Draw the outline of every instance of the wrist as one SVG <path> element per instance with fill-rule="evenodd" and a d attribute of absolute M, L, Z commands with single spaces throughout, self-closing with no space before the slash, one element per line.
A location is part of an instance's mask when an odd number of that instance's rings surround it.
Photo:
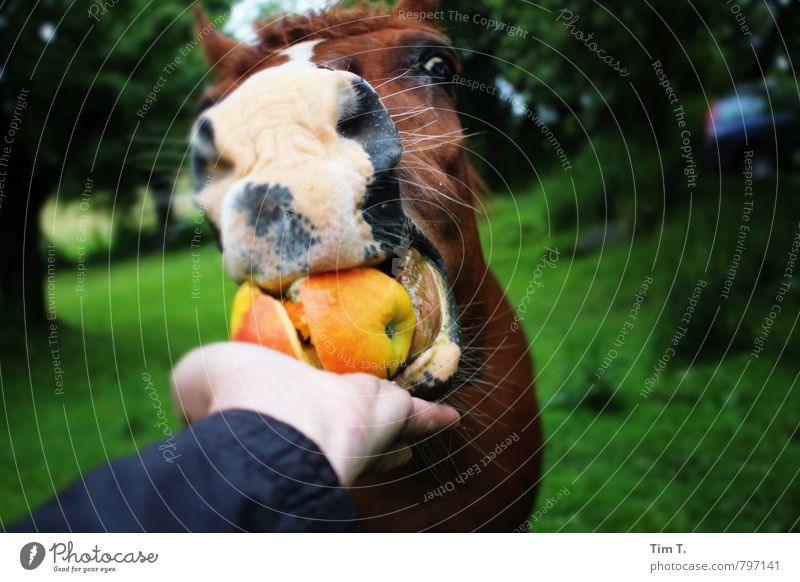
<path fill-rule="evenodd" d="M 284 406 L 276 399 L 270 402 L 269 408 L 262 406 L 254 406 L 254 402 L 242 402 L 237 399 L 230 399 L 221 394 L 215 397 L 208 414 L 221 413 L 234 410 L 245 410 L 272 418 L 290 426 L 316 445 L 325 457 L 343 486 L 350 486 L 358 476 L 364 464 L 364 459 L 357 454 L 358 444 L 364 438 L 362 430 L 343 424 L 333 424 L 319 420 L 308 414 L 308 411 L 298 411 L 296 406 Z"/>

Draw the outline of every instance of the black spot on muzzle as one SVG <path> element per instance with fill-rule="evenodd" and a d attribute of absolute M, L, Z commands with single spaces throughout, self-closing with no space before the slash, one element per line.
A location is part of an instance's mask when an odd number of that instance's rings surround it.
<path fill-rule="evenodd" d="M 247 183 L 234 208 L 245 216 L 256 237 L 269 243 L 269 248 L 273 249 L 279 261 L 292 269 L 309 269 L 308 258 L 311 247 L 321 241 L 312 220 L 295 210 L 293 195 L 289 189 L 281 185 L 257 184 Z M 252 272 L 257 272 L 259 265 L 253 265 Z"/>

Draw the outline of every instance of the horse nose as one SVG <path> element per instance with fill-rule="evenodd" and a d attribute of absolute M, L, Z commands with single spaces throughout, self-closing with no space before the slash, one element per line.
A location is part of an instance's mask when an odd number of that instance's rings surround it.
<path fill-rule="evenodd" d="M 399 133 L 374 88 L 367 81 L 349 72 L 321 69 L 291 62 L 256 73 L 202 115 L 195 127 L 193 161 L 196 178 L 206 183 L 198 200 L 219 230 L 226 270 L 236 280 L 250 279 L 264 289 L 276 293 L 305 275 L 377 264 L 391 256 L 402 241 L 407 222 L 399 193 L 399 181 L 394 171 L 403 153 Z"/>
<path fill-rule="evenodd" d="M 337 132 L 343 137 L 354 140 L 362 146 L 369 156 L 376 174 L 392 170 L 397 164 L 403 153 L 400 137 L 390 115 L 372 86 L 360 77 L 356 77 L 352 82 L 355 98 L 349 109 L 345 111 L 342 117 L 337 124 Z"/>

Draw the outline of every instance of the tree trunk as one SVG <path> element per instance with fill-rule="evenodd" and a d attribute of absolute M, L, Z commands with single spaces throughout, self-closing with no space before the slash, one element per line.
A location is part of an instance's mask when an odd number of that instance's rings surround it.
<path fill-rule="evenodd" d="M 45 262 L 42 255 L 40 222 L 39 215 L 49 190 L 45 181 L 38 179 L 30 180 L 31 170 L 26 161 L 14 159 L 8 168 L 3 168 L 6 172 L 0 216 L 0 320 L 13 326 L 37 327 L 46 323 L 45 298 Z"/>

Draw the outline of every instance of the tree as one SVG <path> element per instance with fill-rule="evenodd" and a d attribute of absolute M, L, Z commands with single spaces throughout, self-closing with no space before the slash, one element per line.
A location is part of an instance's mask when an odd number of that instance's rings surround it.
<path fill-rule="evenodd" d="M 163 188 L 163 174 L 178 165 L 194 109 L 194 97 L 201 88 L 206 69 L 197 50 L 200 39 L 189 4 L 183 0 L 141 0 L 137 2 L 94 2 L 88 5 L 61 0 L 43 0 L 33 5 L 21 0 L 6 0 L 0 23 L 4 60 L 0 82 L 1 131 L 7 141 L 3 167 L 0 218 L 0 314 L 4 320 L 19 322 L 24 311 L 28 324 L 43 322 L 46 313 L 39 213 L 47 197 L 54 194 L 61 199 L 82 196 L 89 202 L 97 190 L 108 189 L 123 200 L 152 178 Z M 228 3 L 214 2 L 216 8 Z"/>

